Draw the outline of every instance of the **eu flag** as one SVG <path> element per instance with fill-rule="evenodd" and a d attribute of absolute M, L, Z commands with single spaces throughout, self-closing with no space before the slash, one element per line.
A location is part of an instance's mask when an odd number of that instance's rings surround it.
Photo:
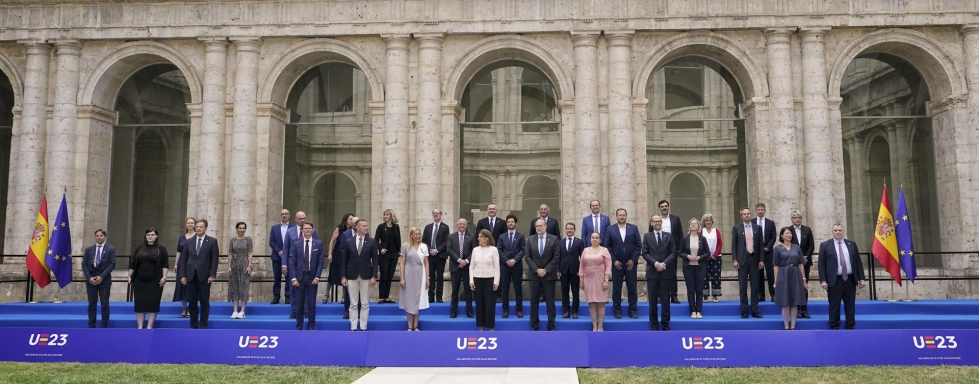
<path fill-rule="evenodd" d="M 916 265 L 914 255 L 914 250 L 912 236 L 912 231 L 907 207 L 902 187 L 899 197 L 898 205 L 895 218 L 895 227 L 901 267 L 908 279 L 913 282 L 916 276 Z"/>
<path fill-rule="evenodd" d="M 54 276 L 60 287 L 63 288 L 71 282 L 72 276 L 71 239 L 66 196 L 64 195 L 55 221 L 51 223 L 51 237 L 46 257 L 46 262 Z"/>

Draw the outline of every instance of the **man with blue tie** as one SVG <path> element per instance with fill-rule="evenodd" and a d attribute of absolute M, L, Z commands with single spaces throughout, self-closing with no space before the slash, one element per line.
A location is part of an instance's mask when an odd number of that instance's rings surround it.
<path fill-rule="evenodd" d="M 818 262 L 818 272 L 821 287 L 826 290 L 829 304 L 829 315 L 830 329 L 839 329 L 840 323 L 840 303 L 842 300 L 846 316 L 845 329 L 855 329 L 855 297 L 857 287 L 864 288 L 866 284 L 863 267 L 857 246 L 853 241 L 844 238 L 845 231 L 841 224 L 835 224 L 832 228 L 833 238 L 824 242 L 820 245 Z"/>
<path fill-rule="evenodd" d="M 280 282 L 285 274 L 287 277 L 288 264 L 283 264 L 283 260 L 288 260 L 290 241 L 288 234 L 289 230 L 297 226 L 290 222 L 290 212 L 287 208 L 280 211 L 280 223 L 272 226 L 269 237 L 269 245 L 272 250 L 270 257 L 273 265 L 272 268 L 273 276 L 272 289 L 273 299 L 270 304 L 276 304 L 280 303 L 281 287 Z M 285 291 L 287 291 L 286 300 L 288 305 L 290 299 L 288 293 L 290 290 L 288 283 Z"/>
<path fill-rule="evenodd" d="M 647 292 L 649 303 L 649 319 L 650 327 L 655 331 L 661 330 L 666 331 L 670 330 L 670 308 L 671 280 L 676 280 L 676 262 L 677 256 L 675 244 L 670 233 L 663 230 L 663 220 L 661 216 L 655 214 L 651 219 L 650 224 L 653 230 L 645 234 L 643 241 L 642 256 L 646 263 L 646 274 Z M 662 307 L 660 321 L 657 320 L 656 298 L 659 298 L 659 302 Z"/>
<path fill-rule="evenodd" d="M 592 214 L 584 217 L 582 221 L 581 239 L 586 239 L 590 238 L 591 234 L 597 232 L 600 236 L 603 235 L 602 231 L 611 225 L 610 220 L 608 216 L 600 213 L 601 209 L 601 203 L 597 200 L 593 200 L 589 203 Z"/>
<path fill-rule="evenodd" d="M 613 285 L 612 299 L 615 319 L 621 318 L 621 286 L 624 279 L 628 290 L 629 312 L 629 318 L 638 318 L 637 264 L 642 247 L 641 239 L 637 226 L 627 222 L 627 211 L 620 207 L 616 212 L 617 223 L 606 228 L 602 237 L 602 243 L 609 251 L 612 257 L 613 265 L 612 273 Z"/>
<path fill-rule="evenodd" d="M 548 319 L 547 330 L 552 332 L 555 328 L 556 313 L 554 299 L 555 283 L 557 279 L 557 269 L 559 262 L 559 254 L 558 237 L 547 233 L 547 225 L 545 220 L 537 220 L 535 224 L 536 233 L 530 237 L 526 243 L 525 258 L 529 271 L 528 280 L 531 293 L 530 308 L 530 323 L 532 331 L 538 331 L 540 323 L 539 315 L 539 298 L 543 293 Z"/>
<path fill-rule="evenodd" d="M 291 245 L 300 240 L 301 240 L 303 235 L 301 229 L 306 220 L 306 214 L 302 211 L 297 211 L 295 215 L 295 225 L 288 228 L 286 232 L 287 234 L 287 243 Z M 297 304 L 295 300 L 295 287 L 290 284 L 287 289 L 286 303 L 291 305 L 291 310 L 290 319 L 296 318 Z M 288 274 L 288 266 L 292 263 L 288 260 L 284 260 L 283 267 L 283 273 Z M 312 237 L 318 240 L 318 234 L 314 228 L 312 231 Z M 290 255 L 289 249 L 285 249 L 284 255 Z"/>
<path fill-rule="evenodd" d="M 584 248 L 583 240 L 574 237 L 575 229 L 574 223 L 568 222 L 565 227 L 567 236 L 562 242 L 560 249 L 560 259 L 558 269 L 558 275 L 561 285 L 561 290 L 563 318 L 572 317 L 578 319 L 580 282 L 578 274 L 580 265 L 580 258 Z"/>
<path fill-rule="evenodd" d="M 749 302 L 748 289 L 750 280 L 751 296 L 750 304 L 751 310 L 751 316 L 755 318 L 763 318 L 758 311 L 758 303 L 763 286 L 760 281 L 760 272 L 764 267 L 764 263 L 761 258 L 763 251 L 762 233 L 761 229 L 751 218 L 751 212 L 749 208 L 745 207 L 740 210 L 742 223 L 733 225 L 732 244 L 731 249 L 734 268 L 738 271 L 739 288 L 741 304 L 741 318 L 748 319 Z"/>
<path fill-rule="evenodd" d="M 359 220 L 355 223 L 356 235 L 345 242 L 341 250 L 341 271 L 343 275 L 340 283 L 348 289 L 350 296 L 349 307 L 349 317 L 351 325 L 351 331 L 356 331 L 359 325 L 361 331 L 366 331 L 368 327 L 368 320 L 370 307 L 369 303 L 371 296 L 371 287 L 375 285 L 378 275 L 380 254 L 376 241 L 366 235 L 369 229 L 367 220 Z"/>
<path fill-rule="evenodd" d="M 502 297 L 502 318 L 509 318 L 509 290 L 512 281 L 516 305 L 516 313 L 518 318 L 523 318 L 522 287 L 523 273 L 522 260 L 525 255 L 525 236 L 516 231 L 517 217 L 510 213 L 506 218 L 506 223 L 508 231 L 501 235 L 497 243 L 500 260 L 500 289 Z"/>
<path fill-rule="evenodd" d="M 89 303 L 88 310 L 89 319 L 88 324 L 89 328 L 96 328 L 96 305 L 101 302 L 102 329 L 108 327 L 110 314 L 109 299 L 111 284 L 111 273 L 114 269 L 116 264 L 116 252 L 113 246 L 106 244 L 106 231 L 98 228 L 95 232 L 96 244 L 85 248 L 82 263 L 82 270 L 87 283 L 86 288 Z"/>
<path fill-rule="evenodd" d="M 314 330 L 316 313 L 316 296 L 322 271 L 323 251 L 323 245 L 321 241 L 314 239 L 312 235 L 314 228 L 314 224 L 306 222 L 302 228 L 303 238 L 291 244 L 288 258 L 289 262 L 289 280 L 295 291 L 297 330 L 302 330 L 304 317 L 308 318 L 307 330 Z"/>

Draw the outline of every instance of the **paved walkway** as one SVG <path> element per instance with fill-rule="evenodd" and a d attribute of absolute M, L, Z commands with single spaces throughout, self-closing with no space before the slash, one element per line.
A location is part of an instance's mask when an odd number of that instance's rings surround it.
<path fill-rule="evenodd" d="M 529 383 L 536 384 L 578 384 L 577 370 L 573 368 L 398 368 L 394 367 L 388 368 L 381 367 L 373 370 L 366 375 L 354 382 L 354 384 L 433 384 L 437 383 L 454 384 L 503 384 Z"/>

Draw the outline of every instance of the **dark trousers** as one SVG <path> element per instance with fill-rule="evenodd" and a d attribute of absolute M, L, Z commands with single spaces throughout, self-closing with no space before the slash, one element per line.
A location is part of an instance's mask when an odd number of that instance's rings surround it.
<path fill-rule="evenodd" d="M 766 296 L 765 290 L 767 289 L 769 297 L 774 298 L 774 286 L 776 278 L 774 274 L 773 251 L 764 252 L 764 261 L 765 265 L 764 270 L 764 275 L 760 277 L 759 294 L 760 300 L 764 300 Z"/>
<path fill-rule="evenodd" d="M 480 327 L 495 328 L 495 310 L 496 306 L 495 299 L 496 297 L 493 288 L 493 277 L 488 278 L 474 278 L 475 292 L 474 290 L 476 304 L 475 313 L 476 326 Z"/>
<path fill-rule="evenodd" d="M 678 294 L 678 278 L 675 277 L 675 278 L 671 280 L 669 286 L 670 290 L 669 295 L 672 298 L 676 298 Z"/>
<path fill-rule="evenodd" d="M 655 328 L 658 328 L 657 319 L 657 309 L 656 298 L 659 298 L 660 309 L 661 313 L 659 318 L 663 326 L 668 326 L 670 321 L 670 287 L 675 283 L 665 279 L 652 278 L 646 280 L 647 288 L 647 292 L 649 303 L 649 324 Z"/>
<path fill-rule="evenodd" d="M 702 259 L 699 265 L 687 265 L 682 267 L 687 293 L 688 304 L 691 312 L 702 312 L 703 298 L 702 293 L 704 288 L 706 276 L 706 260 Z"/>
<path fill-rule="evenodd" d="M 521 263 L 516 263 L 511 267 L 501 264 L 500 284 L 502 311 L 508 311 L 509 307 L 509 296 L 510 284 L 512 281 L 516 306 L 516 310 L 521 312 L 523 311 L 522 294 L 523 268 Z"/>
<path fill-rule="evenodd" d="M 206 277 L 202 280 L 195 276 L 192 280 L 188 280 L 186 285 L 188 306 L 190 317 L 190 326 L 192 329 L 201 328 L 206 328 L 208 324 L 208 319 L 210 307 L 209 303 L 210 293 L 210 285 L 207 281 Z M 198 302 L 200 305 L 200 315 L 198 318 Z"/>
<path fill-rule="evenodd" d="M 539 314 L 539 302 L 541 291 L 543 290 L 544 299 L 546 307 L 546 312 L 548 319 L 548 326 L 554 326 L 556 317 L 555 300 L 555 280 L 548 280 L 540 279 L 538 280 L 529 280 L 530 294 L 530 324 L 533 329 L 537 329 L 540 325 Z"/>
<path fill-rule="evenodd" d="M 101 302 L 101 306 L 102 328 L 107 328 L 109 323 L 110 310 L 109 303 L 109 298 L 111 285 L 111 281 L 107 280 L 98 285 L 93 285 L 85 282 L 88 300 L 88 326 L 93 329 L 96 325 L 96 307 L 98 302 Z"/>
<path fill-rule="evenodd" d="M 569 273 L 562 274 L 560 281 L 561 286 L 562 306 L 563 313 L 570 313 L 577 314 L 579 310 L 579 302 L 580 280 L 579 276 L 577 275 L 578 271 L 569 271 Z"/>
<path fill-rule="evenodd" d="M 705 284 L 703 290 L 703 297 L 712 296 L 717 297 L 722 295 L 721 286 L 721 279 L 722 257 L 718 256 L 717 258 L 708 258 L 706 262 L 707 266 L 707 276 L 705 280 Z"/>
<path fill-rule="evenodd" d="M 628 307 L 630 311 L 637 310 L 638 299 L 637 282 L 637 268 L 634 266 L 632 270 L 628 270 L 624 262 L 622 262 L 622 270 L 618 269 L 613 266 L 611 275 L 613 283 L 612 288 L 612 295 L 613 309 L 617 311 L 621 311 L 622 292 L 622 284 L 624 279 L 627 287 Z M 669 285 L 666 285 L 664 289 L 667 291 L 667 298 L 669 298 Z M 669 284 L 668 281 L 664 284 Z"/>
<path fill-rule="evenodd" d="M 747 313 L 749 303 L 748 292 L 750 282 L 751 294 L 750 305 L 752 311 L 757 311 L 762 285 L 760 279 L 761 272 L 758 268 L 758 257 L 754 256 L 749 256 L 746 261 L 738 270 L 739 290 L 741 305 L 741 313 Z"/>
<path fill-rule="evenodd" d="M 830 329 L 839 329 L 840 325 L 840 305 L 842 301 L 844 307 L 846 322 L 845 329 L 855 329 L 855 309 L 856 281 L 853 275 L 849 274 L 846 282 L 842 280 L 842 276 L 838 276 L 834 285 L 828 288 L 829 315 Z"/>
<path fill-rule="evenodd" d="M 447 259 L 436 256 L 428 256 L 429 266 L 429 283 L 428 294 L 430 302 L 434 302 L 437 300 L 441 300 L 443 295 L 444 273 Z"/>
<path fill-rule="evenodd" d="M 396 268 L 397 268 L 398 256 L 381 256 L 379 262 L 379 271 L 380 275 L 379 288 L 379 299 L 389 299 L 391 287 Z M 389 250 L 386 255 L 397 255 L 396 251 L 393 253 Z"/>
<path fill-rule="evenodd" d="M 319 285 L 311 285 L 314 276 L 316 275 L 305 271 L 300 279 L 296 279 L 300 282 L 298 287 L 294 287 L 296 292 L 295 296 L 297 304 L 297 311 L 296 316 L 297 324 L 297 328 L 302 329 L 304 318 L 308 318 L 308 329 L 314 329 L 316 317 L 316 298 Z"/>
<path fill-rule="evenodd" d="M 804 265 L 804 277 L 808 282 L 809 280 L 812 263 L 808 263 Z M 799 305 L 798 308 L 801 311 L 806 311 L 807 313 L 807 305 Z M 809 294 L 809 290 L 805 290 L 806 302 L 807 304 L 808 302 Z"/>
<path fill-rule="evenodd" d="M 283 277 L 281 271 L 282 263 L 281 259 L 279 260 L 272 260 L 272 270 L 273 274 L 272 287 L 272 295 L 274 300 L 279 301 L 281 294 L 281 281 Z M 286 281 L 287 291 L 291 285 L 289 282 Z"/>
<path fill-rule="evenodd" d="M 452 296 L 450 302 L 450 309 L 451 313 L 456 313 L 457 311 L 460 294 L 463 295 L 466 303 L 466 311 L 473 311 L 472 296 L 472 290 L 468 287 L 469 279 L 469 268 L 459 268 L 456 272 L 451 272 L 451 288 Z"/>

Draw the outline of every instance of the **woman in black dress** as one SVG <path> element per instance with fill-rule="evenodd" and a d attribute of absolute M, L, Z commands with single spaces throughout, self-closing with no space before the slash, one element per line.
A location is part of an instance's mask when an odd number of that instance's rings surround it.
<path fill-rule="evenodd" d="M 375 239 L 380 249 L 379 271 L 380 269 L 379 304 L 395 302 L 390 297 L 391 284 L 399 261 L 399 253 L 401 242 L 400 229 L 396 215 L 390 208 L 383 212 L 383 222 L 379 224 L 375 232 Z"/>
<path fill-rule="evenodd" d="M 148 312 L 147 329 L 152 329 L 156 317 L 160 310 L 160 304 L 165 283 L 168 272 L 168 255 L 165 247 L 157 245 L 158 233 L 152 226 L 146 230 L 144 243 L 137 247 L 130 260 L 128 272 L 128 282 L 132 285 L 134 300 L 134 310 L 136 317 L 138 329 L 143 329 L 143 323 Z"/>
<path fill-rule="evenodd" d="M 173 270 L 176 275 L 177 271 L 177 267 L 179 264 L 181 255 L 184 253 L 187 240 L 195 236 L 195 229 L 196 219 L 192 217 L 185 218 L 185 233 L 179 237 L 176 250 L 176 258 Z M 189 317 L 187 305 L 185 285 L 176 283 L 172 302 L 180 301 L 182 305 L 181 318 L 185 318 Z"/>
<path fill-rule="evenodd" d="M 350 236 L 344 235 L 349 232 L 354 224 L 354 214 L 350 213 L 344 214 L 340 223 L 335 229 L 331 238 L 328 252 L 329 272 L 326 289 L 323 300 L 324 304 L 328 302 L 328 298 L 331 296 L 333 287 L 339 287 L 341 284 L 341 273 L 340 268 L 339 245 Z M 341 299 L 346 309 L 346 301 Z"/>

